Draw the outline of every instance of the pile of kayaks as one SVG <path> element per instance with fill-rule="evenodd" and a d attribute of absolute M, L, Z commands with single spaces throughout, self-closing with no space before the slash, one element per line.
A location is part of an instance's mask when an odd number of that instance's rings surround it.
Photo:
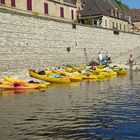
<path fill-rule="evenodd" d="M 92 66 L 80 66 L 62 67 L 56 68 L 58 67 L 47 68 L 43 70 L 39 71 L 31 69 L 29 71 L 29 75 L 34 78 L 38 79 L 52 83 L 65 83 L 76 82 L 80 82 L 84 80 L 89 80 L 91 79 L 97 81 L 95 80 L 101 79 L 103 80 L 108 78 L 117 77 L 119 75 L 126 75 L 126 70 L 122 68 L 114 67 L 112 67 L 112 68 L 101 65 L 101 66 L 94 67 Z"/>
<path fill-rule="evenodd" d="M 0 90 L 12 90 L 16 91 L 23 90 L 33 90 L 31 89 L 43 90 L 49 87 L 50 83 L 63 83 L 68 84 L 71 82 L 78 82 L 91 80 L 95 81 L 99 80 L 101 81 L 105 79 L 110 79 L 118 76 L 119 75 L 126 75 L 126 70 L 122 68 L 114 67 L 107 67 L 103 65 L 100 65 L 95 67 L 93 66 L 79 66 L 53 67 L 49 67 L 45 69 L 40 71 L 31 69 L 29 69 L 29 75 L 34 78 L 45 81 L 46 82 L 37 82 L 31 81 L 27 82 L 23 80 L 16 79 L 12 77 L 9 77 L 5 76 L 0 82 Z"/>

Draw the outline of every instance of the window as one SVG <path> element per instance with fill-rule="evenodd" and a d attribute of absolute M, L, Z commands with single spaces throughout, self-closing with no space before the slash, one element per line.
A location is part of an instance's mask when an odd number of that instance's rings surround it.
<path fill-rule="evenodd" d="M 32 0 L 27 0 L 27 10 L 33 11 L 32 10 Z"/>
<path fill-rule="evenodd" d="M 112 27 L 114 30 L 115 26 L 114 27 L 115 23 L 113 21 L 112 23 Z"/>
<path fill-rule="evenodd" d="M 116 14 L 113 16 L 117 17 L 117 11 L 116 10 L 114 14 Z"/>
<path fill-rule="evenodd" d="M 94 20 L 94 25 L 97 25 L 97 20 Z"/>
<path fill-rule="evenodd" d="M 44 3 L 44 13 L 47 14 L 48 14 L 48 3 Z"/>
<path fill-rule="evenodd" d="M 116 29 L 118 29 L 118 23 L 116 23 Z"/>
<path fill-rule="evenodd" d="M 126 26 L 124 24 L 124 32 L 126 30 Z"/>
<path fill-rule="evenodd" d="M 119 31 L 118 30 L 114 30 L 116 31 L 113 31 L 115 35 L 119 35 Z"/>
<path fill-rule="evenodd" d="M 113 9 L 111 9 L 111 16 L 115 15 L 114 14 Z"/>
<path fill-rule="evenodd" d="M 5 4 L 5 0 L 0 0 L 1 5 L 2 4 Z"/>
<path fill-rule="evenodd" d="M 64 8 L 62 7 L 60 7 L 60 17 L 64 17 Z"/>
<path fill-rule="evenodd" d="M 16 7 L 16 3 L 15 0 L 11 0 L 11 5 L 12 7 Z"/>
<path fill-rule="evenodd" d="M 122 28 L 121 23 L 120 25 L 120 31 Z"/>
<path fill-rule="evenodd" d="M 115 18 L 115 11 L 113 11 L 113 15 Z"/>
<path fill-rule="evenodd" d="M 105 25 L 107 28 L 107 20 L 105 20 Z"/>
<path fill-rule="evenodd" d="M 73 21 L 74 17 L 74 12 L 75 11 L 71 10 L 71 18 Z"/>
<path fill-rule="evenodd" d="M 119 12 L 119 18 L 121 18 L 121 14 L 123 13 Z"/>
<path fill-rule="evenodd" d="M 119 19 L 119 12 L 117 10 L 117 16 Z"/>

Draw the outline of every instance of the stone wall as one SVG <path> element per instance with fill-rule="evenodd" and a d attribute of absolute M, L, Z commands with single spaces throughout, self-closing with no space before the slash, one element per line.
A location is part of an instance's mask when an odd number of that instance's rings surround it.
<path fill-rule="evenodd" d="M 112 57 L 116 57 L 123 53 L 127 52 L 136 48 L 140 47 L 140 35 L 132 34 L 131 33 L 119 32 L 119 35 L 117 35 L 111 30 L 85 26 L 80 25 L 76 25 L 76 29 L 72 27 L 72 23 L 69 23 L 60 21 L 50 20 L 46 18 L 29 16 L 17 13 L 13 13 L 10 11 L 6 11 L 1 9 L 0 16 L 0 60 L 1 64 L 0 71 L 21 70 L 31 68 L 44 68 L 48 66 L 56 66 L 66 64 L 83 64 L 92 59 L 97 59 L 97 53 L 100 51 L 104 52 L 107 51 L 111 54 Z M 67 51 L 67 47 L 70 47 L 70 52 Z M 87 48 L 85 53 L 84 48 Z"/>

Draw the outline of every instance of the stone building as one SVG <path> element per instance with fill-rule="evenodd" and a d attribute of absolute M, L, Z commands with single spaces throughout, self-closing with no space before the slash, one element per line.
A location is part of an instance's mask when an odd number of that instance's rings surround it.
<path fill-rule="evenodd" d="M 131 22 L 130 24 L 126 16 L 123 11 L 119 8 L 118 4 L 113 0 L 88 0 L 85 5 L 83 9 L 80 13 L 79 20 L 80 22 L 85 23 L 88 19 L 88 21 L 90 20 L 92 25 L 99 26 L 105 28 L 118 30 L 125 31 L 130 31 L 131 27 Z"/>
<path fill-rule="evenodd" d="M 73 2 L 73 0 L 0 0 L 0 4 L 1 6 L 5 6 L 7 8 L 12 8 L 14 10 L 20 10 L 20 12 L 27 12 L 29 13 L 38 15 L 43 16 L 47 16 L 53 18 L 57 18 L 65 20 L 73 21 L 76 20 L 76 6 Z"/>
<path fill-rule="evenodd" d="M 140 9 L 131 9 L 127 11 L 125 11 L 126 15 L 129 15 L 131 17 L 133 28 L 132 27 L 134 33 L 135 32 L 140 32 Z"/>
<path fill-rule="evenodd" d="M 89 61 L 97 59 L 98 51 L 107 52 L 111 55 L 112 61 L 117 60 L 118 57 L 122 56 L 123 59 L 119 59 L 121 63 L 125 61 L 124 55 L 125 53 L 128 59 L 129 53 L 134 54 L 135 58 L 139 58 L 140 42 L 140 35 L 133 33 L 123 32 L 119 32 L 119 34 L 114 34 L 114 30 L 109 30 L 105 28 L 101 28 L 89 26 L 85 26 L 81 24 L 72 24 L 72 22 L 57 20 L 41 17 L 39 16 L 29 15 L 30 12 L 21 14 L 21 12 L 17 11 L 15 12 L 12 8 L 8 9 L 0 8 L 0 60 L 1 64 L 0 71 L 6 74 L 11 73 L 23 73 L 23 70 L 28 70 L 29 68 L 38 69 L 43 69 L 49 66 L 61 66 L 65 64 L 72 64 L 81 65 L 85 64 Z M 76 29 L 72 27 L 75 25 Z"/>

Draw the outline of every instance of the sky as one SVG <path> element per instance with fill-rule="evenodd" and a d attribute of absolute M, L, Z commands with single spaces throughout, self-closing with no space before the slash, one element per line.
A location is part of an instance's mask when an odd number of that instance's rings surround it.
<path fill-rule="evenodd" d="M 122 0 L 122 2 L 126 4 L 132 9 L 133 8 L 140 9 L 140 0 Z"/>

